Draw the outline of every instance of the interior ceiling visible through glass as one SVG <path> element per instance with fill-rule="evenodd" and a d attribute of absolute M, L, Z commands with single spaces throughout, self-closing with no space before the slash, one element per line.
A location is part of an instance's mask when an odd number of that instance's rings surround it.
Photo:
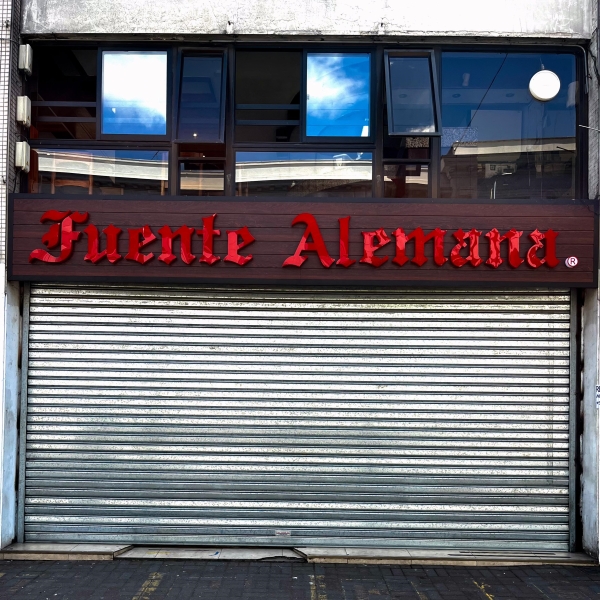
<path fill-rule="evenodd" d="M 390 56 L 389 60 L 390 92 L 392 122 L 390 128 L 390 133 L 402 133 L 406 134 L 423 133 L 430 133 L 436 131 L 429 57 Z"/>
<path fill-rule="evenodd" d="M 548 198 L 573 197 L 575 192 L 576 118 L 577 87 L 574 56 L 567 54 L 445 52 L 442 61 L 442 114 L 443 118 L 441 195 L 449 197 L 521 198 Z M 531 76 L 543 69 L 552 70 L 560 78 L 560 91 L 554 99 L 544 103 L 534 99 L 529 91 Z"/>
<path fill-rule="evenodd" d="M 222 78 L 222 56 L 189 56 L 184 58 L 180 98 L 178 138 L 194 141 L 220 141 L 221 135 L 221 100 Z"/>

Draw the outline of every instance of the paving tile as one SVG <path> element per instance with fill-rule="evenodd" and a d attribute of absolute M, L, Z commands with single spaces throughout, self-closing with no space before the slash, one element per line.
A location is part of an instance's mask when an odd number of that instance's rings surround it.
<path fill-rule="evenodd" d="M 161 557 L 157 559 L 87 561 L 0 561 L 0 599 L 31 600 L 40 598 L 78 600 L 132 600 L 153 573 L 160 573 L 162 579 L 148 600 L 311 600 L 325 598 L 329 600 L 461 600 L 480 600 L 491 597 L 497 600 L 586 600 L 600 596 L 600 568 L 596 566 L 519 565 L 508 567 L 421 565 L 355 564 L 292 562 L 268 562 L 252 560 L 181 560 Z M 135 549 L 143 556 L 143 552 L 155 555 L 165 549 L 145 547 Z M 179 547 L 168 549 L 175 553 L 189 552 L 190 548 Z M 274 549 L 283 554 L 290 550 Z M 335 560 L 324 555 L 321 560 Z M 371 556 L 372 561 L 383 560 Z M 352 561 L 352 556 L 341 560 Z"/>

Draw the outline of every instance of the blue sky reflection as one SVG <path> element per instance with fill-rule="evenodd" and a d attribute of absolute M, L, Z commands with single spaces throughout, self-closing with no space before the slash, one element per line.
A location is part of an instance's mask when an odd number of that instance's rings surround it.
<path fill-rule="evenodd" d="M 103 52 L 102 89 L 102 134 L 155 135 L 166 135 L 167 95 L 167 52 Z"/>
<path fill-rule="evenodd" d="M 309 53 L 307 57 L 307 136 L 330 137 L 368 137 L 370 133 L 370 54 L 323 54 Z"/>

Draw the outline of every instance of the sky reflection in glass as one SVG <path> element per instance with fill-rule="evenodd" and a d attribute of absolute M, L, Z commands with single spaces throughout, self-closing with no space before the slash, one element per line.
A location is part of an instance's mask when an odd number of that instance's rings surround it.
<path fill-rule="evenodd" d="M 110 52 L 103 52 L 102 87 L 102 134 L 138 135 L 166 135 L 167 94 L 167 52 Z"/>
<path fill-rule="evenodd" d="M 370 54 L 334 54 L 308 53 L 307 58 L 307 110 L 306 135 L 314 137 L 368 137 L 370 133 Z"/>

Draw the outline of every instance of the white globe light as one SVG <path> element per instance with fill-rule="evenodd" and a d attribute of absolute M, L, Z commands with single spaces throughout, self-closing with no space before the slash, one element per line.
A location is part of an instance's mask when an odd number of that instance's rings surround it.
<path fill-rule="evenodd" d="M 540 101 L 549 101 L 556 97 L 556 96 L 560 90 L 560 80 L 554 72 L 547 70 L 541 70 L 532 77 L 529 84 L 529 91 L 534 98 Z"/>

